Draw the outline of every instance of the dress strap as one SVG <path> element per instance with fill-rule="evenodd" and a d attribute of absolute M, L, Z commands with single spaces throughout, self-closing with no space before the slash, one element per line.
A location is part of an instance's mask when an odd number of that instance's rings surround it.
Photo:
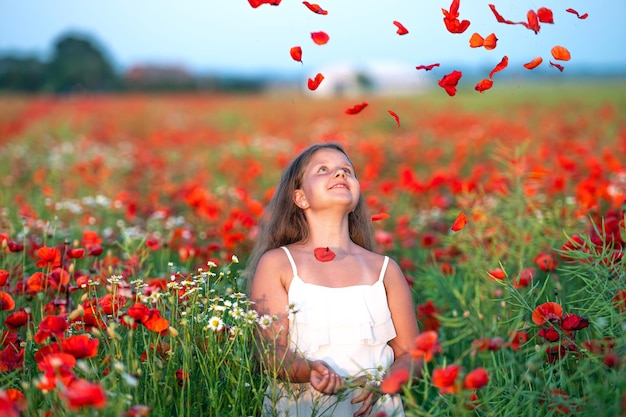
<path fill-rule="evenodd" d="M 294 277 L 298 276 L 297 274 L 297 270 L 295 262 L 290 252 L 286 246 L 281 246 L 281 247 L 285 252 L 290 262 L 292 269 Z"/>
<path fill-rule="evenodd" d="M 388 264 L 389 260 L 389 256 L 385 256 L 384 260 L 379 277 L 378 281 L 383 281 Z M 295 265 L 294 266 L 295 268 Z"/>

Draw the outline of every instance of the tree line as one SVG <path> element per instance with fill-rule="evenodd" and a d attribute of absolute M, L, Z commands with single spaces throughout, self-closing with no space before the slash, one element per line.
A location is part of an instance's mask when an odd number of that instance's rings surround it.
<path fill-rule="evenodd" d="M 136 66 L 122 73 L 117 71 L 109 58 L 102 49 L 86 36 L 73 34 L 62 36 L 55 42 L 52 55 L 48 61 L 32 56 L 25 57 L 15 54 L 0 55 L 0 91 L 22 93 L 60 93 L 93 92 L 150 91 L 228 91 L 251 92 L 263 90 L 266 86 L 263 80 L 228 77 L 198 77 L 181 68 L 146 66 Z"/>

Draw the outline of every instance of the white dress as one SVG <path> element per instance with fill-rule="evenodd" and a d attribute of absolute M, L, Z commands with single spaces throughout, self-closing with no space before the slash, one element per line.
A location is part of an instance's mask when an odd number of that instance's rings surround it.
<path fill-rule="evenodd" d="M 386 343 L 396 337 L 396 332 L 392 321 L 383 280 L 389 260 L 386 256 L 377 281 L 374 285 L 359 285 L 335 288 L 306 283 L 299 277 L 294 260 L 287 247 L 283 247 L 293 268 L 293 278 L 288 291 L 289 306 L 293 306 L 289 327 L 290 348 L 308 359 L 326 361 L 341 377 L 350 378 L 365 375 L 380 380 L 394 360 L 393 349 Z M 292 417 L 350 417 L 361 407 L 362 403 L 353 404 L 349 403 L 360 388 L 349 389 L 337 395 L 324 395 L 312 388 L 310 383 L 293 384 L 277 381 L 273 386 L 268 387 L 263 407 L 263 416 Z M 383 411 L 390 417 L 404 417 L 400 396 L 382 396 L 374 406 L 371 416 Z"/>

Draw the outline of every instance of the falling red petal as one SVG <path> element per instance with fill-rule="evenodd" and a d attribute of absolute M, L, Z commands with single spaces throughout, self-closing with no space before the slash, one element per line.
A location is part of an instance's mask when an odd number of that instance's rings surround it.
<path fill-rule="evenodd" d="M 462 212 L 461 211 L 453 223 L 451 227 L 451 230 L 455 232 L 461 230 L 465 227 L 467 223 L 467 219 L 466 215 Z"/>
<path fill-rule="evenodd" d="M 567 48 L 557 45 L 552 48 L 551 51 L 552 56 L 557 60 L 565 61 L 569 61 L 571 59 L 571 55 Z"/>
<path fill-rule="evenodd" d="M 496 19 L 499 23 L 503 23 L 513 25 L 520 24 L 525 26 L 528 25 L 524 22 L 516 22 L 506 19 L 503 18 L 497 11 L 494 4 L 489 4 L 489 6 Z"/>
<path fill-rule="evenodd" d="M 440 63 L 433 63 L 435 64 L 424 65 L 420 65 L 416 66 L 416 70 L 422 70 L 429 71 L 433 69 L 435 67 L 439 67 L 440 65 Z"/>
<path fill-rule="evenodd" d="M 475 90 L 482 93 L 482 92 L 491 88 L 493 84 L 493 80 L 489 79 L 484 79 L 478 83 L 475 87 Z"/>
<path fill-rule="evenodd" d="M 564 70 L 564 66 L 560 65 L 560 64 L 549 61 L 550 62 L 550 66 L 556 67 L 560 72 L 563 72 Z"/>
<path fill-rule="evenodd" d="M 508 56 L 504 56 L 502 59 L 494 68 L 489 74 L 489 78 L 492 78 L 495 73 L 500 71 L 504 69 L 508 66 Z"/>
<path fill-rule="evenodd" d="M 319 247 L 314 249 L 314 255 L 317 260 L 321 262 L 327 262 L 333 260 L 335 257 L 335 253 L 328 247 Z"/>
<path fill-rule="evenodd" d="M 451 33 L 455 33 L 459 34 L 462 33 L 469 27 L 470 23 L 468 20 L 463 20 L 461 21 L 458 19 L 459 15 L 460 0 L 453 0 L 450 7 L 450 10 L 448 11 L 442 8 L 442 11 L 444 15 L 444 23 L 447 29 Z"/>
<path fill-rule="evenodd" d="M 320 32 L 312 32 L 311 35 L 312 40 L 318 45 L 322 45 L 326 44 L 329 40 L 329 35 L 322 31 L 318 31 Z"/>
<path fill-rule="evenodd" d="M 390 215 L 387 213 L 379 213 L 371 216 L 371 220 L 372 222 L 382 220 L 389 218 L 390 218 Z"/>
<path fill-rule="evenodd" d="M 328 13 L 327 11 L 323 9 L 317 4 L 312 4 L 306 1 L 303 1 L 303 4 L 310 10 L 317 14 L 323 15 L 327 15 Z"/>
<path fill-rule="evenodd" d="M 531 70 L 535 68 L 540 65 L 543 61 L 544 60 L 540 57 L 536 57 L 531 61 L 527 63 L 523 64 L 523 66 L 527 69 Z"/>
<path fill-rule="evenodd" d="M 321 73 L 317 73 L 314 79 L 309 78 L 308 81 L 308 87 L 310 91 L 316 90 L 322 81 L 323 81 L 324 77 Z"/>
<path fill-rule="evenodd" d="M 542 7 L 537 10 L 537 15 L 539 22 L 544 23 L 550 24 L 554 24 L 554 21 L 553 14 L 552 10 L 545 7 Z"/>
<path fill-rule="evenodd" d="M 459 81 L 462 76 L 462 72 L 454 70 L 454 71 L 450 73 L 443 76 L 443 78 L 438 81 L 438 85 L 443 88 L 449 96 L 454 96 L 456 93 L 456 87 Z"/>
<path fill-rule="evenodd" d="M 278 6 L 281 2 L 283 0 L 248 0 L 249 4 L 254 8 L 258 8 L 260 6 L 264 4 L 268 4 L 274 6 Z"/>
<path fill-rule="evenodd" d="M 300 46 L 295 46 L 290 49 L 290 54 L 293 60 L 298 62 L 302 63 L 302 50 Z"/>
<path fill-rule="evenodd" d="M 395 120 L 398 127 L 400 127 L 400 121 L 399 117 L 394 111 L 390 110 L 388 110 L 388 112 Z"/>
<path fill-rule="evenodd" d="M 527 14 L 527 24 L 525 25 L 528 29 L 533 30 L 535 34 L 539 34 L 540 28 L 539 21 L 537 13 L 533 10 L 529 10 Z"/>
<path fill-rule="evenodd" d="M 588 17 L 588 13 L 585 13 L 581 15 L 580 16 L 579 12 L 574 9 L 570 8 L 569 8 L 565 11 L 574 14 L 580 19 L 585 19 Z"/>
<path fill-rule="evenodd" d="M 399 35 L 404 35 L 409 33 L 405 26 L 403 26 L 400 22 L 396 21 L 393 21 L 393 24 L 398 28 L 396 32 Z"/>
<path fill-rule="evenodd" d="M 469 42 L 471 48 L 477 48 L 483 46 L 484 42 L 484 39 L 481 35 L 477 33 L 473 33 L 473 34 L 470 39 Z"/>
<path fill-rule="evenodd" d="M 345 110 L 345 113 L 348 114 L 352 115 L 360 113 L 364 108 L 368 106 L 368 104 L 367 102 L 363 102 L 360 104 L 358 104 L 352 107 Z"/>
<path fill-rule="evenodd" d="M 484 40 L 483 47 L 488 50 L 492 50 L 496 48 L 498 39 L 494 33 L 490 33 Z"/>

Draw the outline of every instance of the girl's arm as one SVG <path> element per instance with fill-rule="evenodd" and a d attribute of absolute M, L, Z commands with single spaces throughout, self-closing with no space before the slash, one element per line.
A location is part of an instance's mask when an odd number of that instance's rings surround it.
<path fill-rule="evenodd" d="M 273 318 L 270 325 L 264 328 L 260 326 L 257 339 L 258 346 L 257 351 L 265 369 L 271 375 L 277 378 L 295 383 L 310 382 L 315 389 L 326 394 L 336 394 L 343 386 L 343 380 L 329 365 L 322 361 L 310 361 L 289 348 L 289 337 L 288 296 L 286 287 L 287 277 L 293 273 L 288 259 L 281 249 L 276 249 L 267 252 L 260 260 L 253 278 L 250 293 L 251 299 L 254 303 L 254 308 L 261 317 L 266 315 Z"/>
<path fill-rule="evenodd" d="M 395 359 L 388 372 L 388 376 L 398 369 L 406 369 L 411 372 L 414 380 L 422 376 L 423 361 L 413 359 L 410 352 L 415 348 L 415 340 L 419 333 L 415 307 L 410 288 L 400 268 L 395 261 L 390 260 L 384 281 L 387 293 L 388 303 L 396 331 L 397 336 L 390 343 L 394 353 Z"/>

